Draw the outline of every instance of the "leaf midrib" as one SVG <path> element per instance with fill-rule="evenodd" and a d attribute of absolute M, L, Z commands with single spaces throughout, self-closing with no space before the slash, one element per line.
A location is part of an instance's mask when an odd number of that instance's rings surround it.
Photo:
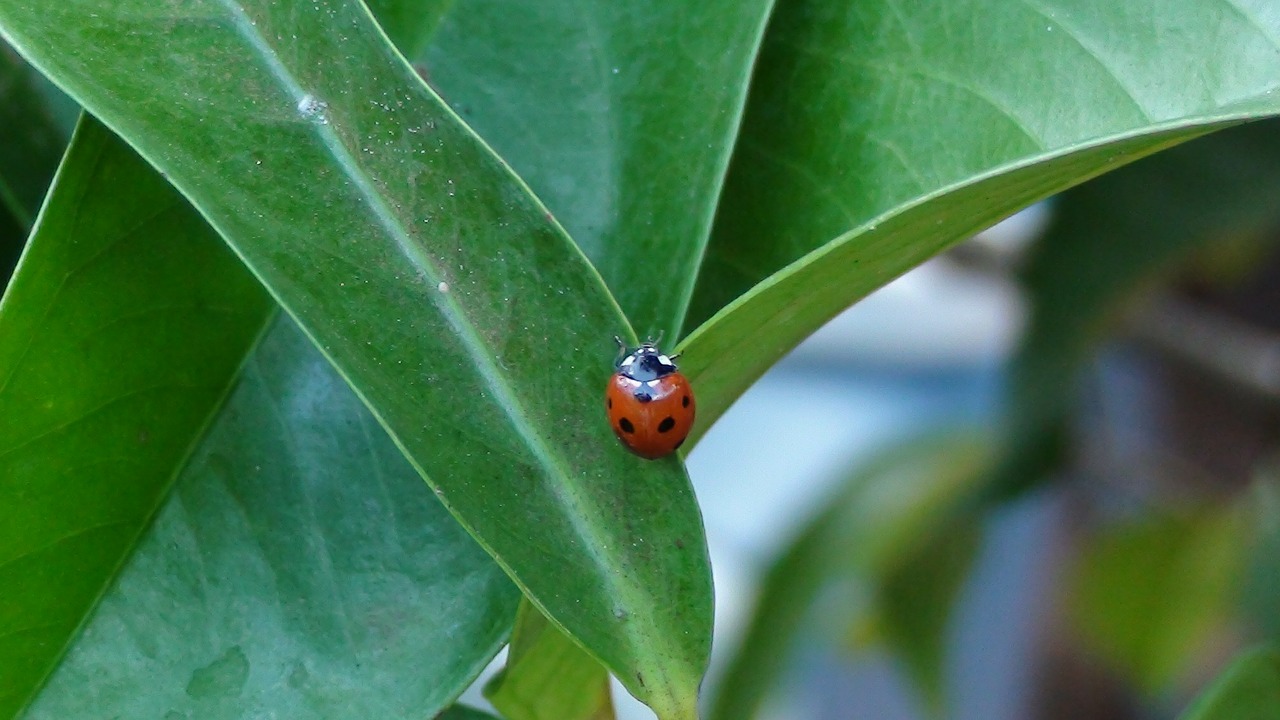
<path fill-rule="evenodd" d="M 451 326 L 493 397 L 541 466 L 566 479 L 576 475 L 564 458 L 545 443 L 511 385 L 506 381 L 475 326 L 451 293 L 429 293 L 430 300 Z M 429 286 L 440 283 L 443 276 L 420 248 L 338 135 L 327 123 L 308 122 L 372 210 L 383 229 L 394 238 L 403 253 L 427 278 Z M 297 105 L 309 98 L 324 99 L 306 91 L 282 62 L 242 6 L 232 0 L 218 0 L 231 15 L 236 31 L 257 50 L 275 79 Z M 597 570 L 623 565 L 606 552 L 610 544 L 607 537 L 594 528 L 607 526 L 606 520 L 577 501 L 573 494 L 564 492 L 560 483 L 551 482 L 546 485 L 560 504 L 573 511 L 566 514 L 576 534 L 584 539 L 588 554 L 597 561 Z M 310 332 L 304 322 L 298 325 L 353 389 L 403 452 L 406 445 L 380 413 Z M 460 521 L 528 595 L 528 589 L 510 565 L 474 530 L 466 519 L 459 517 Z M 620 592 L 616 573 L 596 572 L 611 597 L 630 597 L 642 593 L 640 588 L 628 588 L 629 592 Z M 425 479 L 429 476 L 416 460 L 410 456 L 410 461 Z M 277 297 L 282 307 L 293 316 L 290 306 Z M 274 288 L 265 281 L 264 286 L 275 296 Z M 253 264 L 241 256 L 252 270 Z"/>

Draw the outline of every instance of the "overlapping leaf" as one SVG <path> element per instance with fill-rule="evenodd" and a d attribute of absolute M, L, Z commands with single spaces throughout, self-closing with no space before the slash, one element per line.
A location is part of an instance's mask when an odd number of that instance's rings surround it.
<path fill-rule="evenodd" d="M 406 719 L 432 717 L 461 693 L 505 642 L 519 593 L 477 544 L 452 519 L 351 390 L 288 319 L 277 322 L 250 357 L 240 381 L 138 547 L 27 714 L 26 718 L 137 717 L 241 718 L 248 716 Z"/>
<path fill-rule="evenodd" d="M 669 718 L 690 717 L 709 646 L 710 588 L 700 517 L 679 463 L 645 463 L 624 453 L 600 418 L 599 395 L 613 353 L 611 335 L 628 333 L 621 315 L 584 259 L 507 169 L 427 91 L 358 6 L 321 2 L 299 9 L 266 2 L 189 2 L 167 5 L 81 0 L 56 6 L 23 1 L 0 6 L 0 29 L 31 60 L 130 142 L 192 200 L 347 378 L 450 507 L 546 613 L 604 661 L 632 691 Z"/>
<path fill-rule="evenodd" d="M 733 0 L 620 4 L 606 0 L 512 3 L 495 0 L 459 0 L 425 59 L 430 75 L 448 101 L 521 173 L 589 256 L 641 335 L 679 339 L 745 101 L 749 78 L 772 0 Z"/>
<path fill-rule="evenodd" d="M 234 256 L 172 188 L 99 124 L 82 124 L 21 265 L 0 306 L 0 558 L 0 717 L 9 717 L 24 704 L 58 658 L 158 507 L 191 447 L 222 398 L 269 313 L 270 301 Z"/>
<path fill-rule="evenodd" d="M 1083 7 L 1065 1 L 1014 7 L 992 0 L 970 0 L 941 7 L 887 2 L 831 4 L 804 0 L 779 6 L 772 21 L 688 322 L 703 323 L 683 344 L 686 370 L 699 390 L 699 413 L 710 421 L 776 360 L 837 312 L 915 264 L 1037 199 L 1149 153 L 1224 126 L 1280 112 L 1280 19 L 1267 4 L 1203 0 Z"/>

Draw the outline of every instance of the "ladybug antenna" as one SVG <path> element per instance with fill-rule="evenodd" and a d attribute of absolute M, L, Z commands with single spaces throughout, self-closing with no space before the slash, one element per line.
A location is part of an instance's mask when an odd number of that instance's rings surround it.
<path fill-rule="evenodd" d="M 619 336 L 615 335 L 614 339 L 618 346 L 618 354 L 615 360 L 615 367 L 619 367 L 626 354 L 627 347 L 624 341 Z"/>

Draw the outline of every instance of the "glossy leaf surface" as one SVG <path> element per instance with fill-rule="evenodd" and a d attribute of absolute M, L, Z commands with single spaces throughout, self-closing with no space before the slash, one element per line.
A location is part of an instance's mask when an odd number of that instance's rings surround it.
<path fill-rule="evenodd" d="M 884 2 L 828 3 L 805 0 L 778 6 L 768 35 L 688 323 L 703 323 L 683 344 L 687 372 L 700 392 L 700 415 L 709 422 L 768 367 L 834 314 L 931 255 L 1028 204 L 1131 160 L 1235 121 L 1272 115 L 1280 109 L 1280 54 L 1276 50 L 1280 18 L 1269 3 L 1202 0 L 1083 7 L 1066 1 L 1012 8 L 995 0 L 970 0 L 941 7 Z"/>
<path fill-rule="evenodd" d="M 26 717 L 51 720 L 86 716 L 215 718 L 278 717 L 411 719 L 434 716 L 465 689 L 506 640 L 519 595 L 501 570 L 449 515 L 364 406 L 294 324 L 282 318 L 254 350 L 235 389 L 138 547 Z"/>
<path fill-rule="evenodd" d="M 619 3 L 603 0 L 513 3 L 496 0 L 459 0 L 425 59 L 432 78 L 449 102 L 532 186 L 591 259 L 641 336 L 664 336 L 671 346 L 683 333 L 682 328 L 743 109 L 750 75 L 772 0 L 706 0 L 699 2 Z"/>
<path fill-rule="evenodd" d="M 161 7 L 141 1 L 76 0 L 53 8 L 39 1 L 0 5 L 0 28 L 23 53 L 162 170 L 229 242 L 362 397 L 447 505 L 541 608 L 616 673 L 632 692 L 670 719 L 691 717 L 710 642 L 710 577 L 700 519 L 684 470 L 676 460 L 645 464 L 620 448 L 604 420 L 599 398 L 613 356 L 612 335 L 629 335 L 623 317 L 586 261 L 519 181 L 434 97 L 386 41 L 361 5 L 321 2 L 299 9 L 275 3 L 191 0 Z M 74 55 L 52 51 L 69 45 L 83 49 Z"/>
<path fill-rule="evenodd" d="M 11 717 L 45 677 L 163 499 L 191 447 L 223 397 L 270 311 L 270 300 L 234 256 L 170 186 L 100 125 L 87 120 L 79 129 L 38 226 L 0 308 L 0 562 L 0 656 L 0 717 Z"/>

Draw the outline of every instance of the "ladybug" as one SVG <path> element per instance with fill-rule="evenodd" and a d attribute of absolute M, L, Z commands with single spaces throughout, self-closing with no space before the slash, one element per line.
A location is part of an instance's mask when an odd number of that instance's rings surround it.
<path fill-rule="evenodd" d="M 606 410 L 611 427 L 624 445 L 634 453 L 644 458 L 655 459 L 668 455 L 680 447 L 692 429 L 696 406 L 690 384 L 674 363 L 675 356 L 664 355 L 652 342 L 645 342 L 638 348 L 620 359 L 606 387 Z M 620 354 L 627 350 L 619 338 Z"/>

